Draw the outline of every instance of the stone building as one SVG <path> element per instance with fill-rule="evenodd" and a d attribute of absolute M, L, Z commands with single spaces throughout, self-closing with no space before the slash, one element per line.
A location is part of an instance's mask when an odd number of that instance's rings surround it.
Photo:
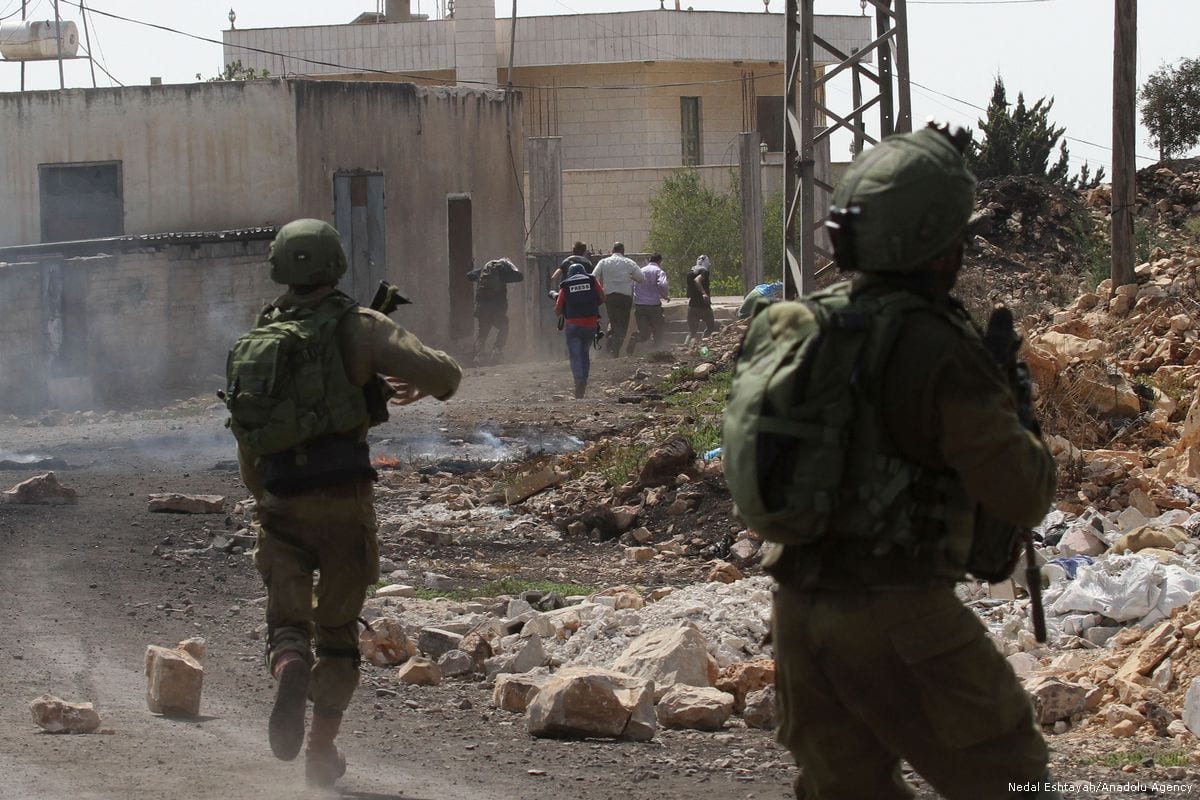
<path fill-rule="evenodd" d="M 352 265 L 342 287 L 365 304 L 383 278 L 397 284 L 413 301 L 396 318 L 428 342 L 453 349 L 472 333 L 472 285 L 464 278 L 472 262 L 504 255 L 519 259 L 525 246 L 521 186 L 513 175 L 522 168 L 522 141 L 520 96 L 506 92 L 406 84 L 271 79 L 258 81 L 0 94 L 0 209 L 0 296 L 8 301 L 0 322 L 0 408 L 35 409 L 50 404 L 124 399 L 172 385 L 218 387 L 228 345 L 279 290 L 267 281 L 266 250 L 277 226 L 297 217 L 317 217 L 337 224 Z M 509 289 L 514 312 L 513 349 L 525 345 L 521 308 L 545 300 L 521 283 Z"/>
<path fill-rule="evenodd" d="M 557 137 L 562 167 L 562 220 L 556 239 L 566 248 L 576 239 L 606 247 L 619 238 L 632 250 L 641 250 L 646 235 L 649 199 L 667 175 L 684 165 L 696 166 L 710 185 L 725 187 L 738 157 L 738 133 L 758 129 L 765 145 L 764 190 L 768 195 L 781 189 L 785 36 L 783 13 L 699 12 L 656 9 L 630 12 L 518 17 L 514 30 L 511 19 L 496 19 L 494 0 L 455 0 L 453 18 L 431 19 L 411 13 L 411 2 L 391 0 L 385 14 L 365 14 L 344 25 L 225 30 L 225 60 L 272 73 L 374 80 L 402 80 L 492 87 L 509 85 L 524 95 L 524 130 L 529 137 Z M 872 37 L 871 19 L 864 16 L 817 16 L 817 33 L 845 53 L 866 46 Z M 815 55 L 819 66 L 833 59 L 819 47 Z M 541 209 L 528 209 L 531 224 Z"/>

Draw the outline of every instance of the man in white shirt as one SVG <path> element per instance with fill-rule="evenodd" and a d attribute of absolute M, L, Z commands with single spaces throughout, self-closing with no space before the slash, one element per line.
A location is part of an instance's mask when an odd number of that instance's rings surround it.
<path fill-rule="evenodd" d="M 611 255 L 601 260 L 592 274 L 602 286 L 605 298 L 605 306 L 609 317 L 608 352 L 614 357 L 620 355 L 628 329 L 633 300 L 632 295 L 634 282 L 641 283 L 645 280 L 641 269 L 635 262 L 624 255 L 625 246 L 620 241 L 613 244 Z"/>

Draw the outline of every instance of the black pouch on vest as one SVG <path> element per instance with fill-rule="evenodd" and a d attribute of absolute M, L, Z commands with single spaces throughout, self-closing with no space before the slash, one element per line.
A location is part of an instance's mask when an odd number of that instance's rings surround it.
<path fill-rule="evenodd" d="M 992 583 L 1008 579 L 1013 573 L 1021 555 L 1023 529 L 1000 520 L 977 507 L 974 533 L 966 565 L 967 571 L 975 577 Z"/>
<path fill-rule="evenodd" d="M 326 436 L 290 450 L 261 457 L 258 464 L 265 489 L 278 496 L 287 496 L 346 483 L 378 480 L 378 473 L 371 467 L 369 449 L 367 442 L 358 442 L 342 436 Z"/>

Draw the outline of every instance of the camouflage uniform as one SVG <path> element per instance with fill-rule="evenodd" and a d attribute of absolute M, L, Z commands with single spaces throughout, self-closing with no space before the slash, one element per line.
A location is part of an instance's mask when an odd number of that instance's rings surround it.
<path fill-rule="evenodd" d="M 943 542 L 932 558 L 898 548 L 877 549 L 874 541 L 830 537 L 812 544 L 776 547 L 763 564 L 778 580 L 773 617 L 780 723 L 777 735 L 801 767 L 795 794 L 809 800 L 897 800 L 914 796 L 900 772 L 903 758 L 949 800 L 1059 796 L 1050 789 L 1021 793 L 1009 786 L 1047 781 L 1048 750 L 1034 721 L 1030 699 L 974 614 L 955 597 L 954 582 L 963 578 L 978 508 L 1009 524 L 1030 527 L 1040 522 L 1055 493 L 1055 463 L 1040 438 L 1021 426 L 1011 388 L 971 326 L 955 322 L 965 315 L 947 293 L 953 279 L 938 281 L 923 266 L 957 250 L 969 210 L 969 195 L 959 199 L 958 224 L 915 261 L 888 270 L 868 261 L 873 254 L 902 252 L 886 199 L 868 199 L 857 223 L 877 238 L 856 240 L 861 275 L 852 286 L 855 295 L 913 291 L 928 300 L 934 313 L 907 314 L 878 387 L 885 433 L 905 460 L 950 478 L 941 518 L 918 521 L 915 540 Z M 903 166 L 934 152 L 943 162 L 924 170 L 947 169 L 945 148 L 929 131 L 890 139 L 877 147 L 883 191 L 907 186 Z M 843 196 L 871 182 L 858 171 L 843 178 Z M 950 165 L 963 185 L 974 186 L 960 161 Z M 920 203 L 907 202 L 901 212 L 920 217 Z M 935 183 L 917 191 L 938 193 Z"/>
<path fill-rule="evenodd" d="M 270 656 L 272 662 L 289 649 L 311 659 L 310 637 L 315 637 L 317 655 L 308 692 L 317 712 L 340 712 L 346 709 L 357 683 L 358 619 L 368 590 L 379 579 L 378 550 L 371 482 L 356 482 L 283 497 L 266 492 L 253 461 L 239 448 L 242 477 L 257 501 L 258 546 L 254 560 L 268 588 L 267 622 L 271 631 Z M 416 337 L 376 311 L 358 307 L 341 321 L 337 333 L 347 376 L 354 385 L 363 385 L 375 374 L 396 376 L 440 399 L 448 399 L 458 387 L 462 372 L 456 362 L 444 353 L 424 346 Z M 331 286 L 303 296 L 285 295 L 275 303 L 280 307 L 318 303 L 334 290 Z M 313 605 L 313 571 L 321 570 Z M 365 426 L 358 437 L 366 439 Z"/>

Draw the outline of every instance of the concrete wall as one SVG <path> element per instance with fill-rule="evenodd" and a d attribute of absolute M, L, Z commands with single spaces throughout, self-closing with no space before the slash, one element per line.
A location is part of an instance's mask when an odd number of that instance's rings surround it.
<path fill-rule="evenodd" d="M 457 333 L 470 332 L 472 320 L 451 319 L 446 311 L 452 281 L 465 282 L 465 275 L 449 274 L 447 196 L 469 195 L 473 213 L 473 248 L 476 264 L 505 255 L 519 264 L 524 252 L 524 212 L 518 176 L 523 174 L 524 148 L 519 95 L 458 89 L 427 89 L 405 84 L 308 81 L 294 83 L 299 146 L 299 209 L 303 214 L 329 219 L 332 199 L 331 176 L 336 170 L 378 170 L 384 173 L 386 198 L 387 277 L 415 302 L 396 316 L 425 340 L 449 347 Z M 513 320 L 512 347 L 517 350 L 523 342 L 518 285 L 509 289 Z M 512 121 L 511 153 L 508 135 L 510 117 Z"/>
<path fill-rule="evenodd" d="M 64 257 L 53 254 L 31 256 L 27 263 L 0 263 L 0 296 L 23 298 L 0 317 L 0 410 L 29 412 L 52 407 L 145 405 L 181 392 L 214 391 L 223 386 L 225 354 L 235 338 L 249 328 L 261 306 L 279 294 L 279 287 L 270 282 L 264 265 L 269 238 L 249 241 L 151 245 L 97 246 L 95 254 Z M 74 342 L 84 350 L 73 360 L 77 369 L 52 371 L 54 337 L 47 335 L 45 321 L 53 312 L 45 306 L 41 289 L 46 271 L 56 264 L 71 277 L 63 298 L 72 315 L 70 322 L 86 334 Z"/>
<path fill-rule="evenodd" d="M 296 212 L 295 126 L 289 98 L 277 80 L 111 89 L 51 91 L 0 94 L 0 204 L 0 247 L 40 242 L 39 163 L 121 161 L 126 234 L 242 228 L 286 221 Z"/>
<path fill-rule="evenodd" d="M 628 252 L 649 252 L 647 238 L 650 225 L 650 203 L 665 179 L 677 170 L 662 168 L 624 170 L 570 170 L 563 173 L 564 203 L 563 250 L 569 250 L 574 241 L 584 241 L 597 251 L 606 252 L 616 240 L 625 243 Z M 726 166 L 698 167 L 702 182 L 715 190 L 725 192 L 730 188 L 731 167 Z M 764 202 L 777 190 L 782 176 L 782 166 L 764 166 L 763 185 Z"/>

